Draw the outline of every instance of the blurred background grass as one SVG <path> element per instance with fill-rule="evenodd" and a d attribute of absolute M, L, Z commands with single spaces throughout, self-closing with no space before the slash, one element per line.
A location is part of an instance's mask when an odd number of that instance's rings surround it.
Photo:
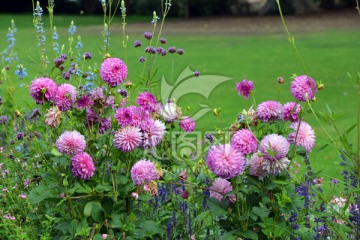
<path fill-rule="evenodd" d="M 197 122 L 197 130 L 212 131 L 219 127 L 226 127 L 236 120 L 238 113 L 244 109 L 248 109 L 252 104 L 251 100 L 247 101 L 237 95 L 235 84 L 245 78 L 253 81 L 255 85 L 257 103 L 264 101 L 278 98 L 278 90 L 277 77 L 282 76 L 286 83 L 280 86 L 281 94 L 279 101 L 283 103 L 293 100 L 290 91 L 290 77 L 294 74 L 302 75 L 304 72 L 285 34 L 274 33 L 270 34 L 213 36 L 191 35 L 170 35 L 164 34 L 168 41 L 167 47 L 174 46 L 185 49 L 185 54 L 181 56 L 170 56 L 160 57 L 157 62 L 158 73 L 155 78 L 159 81 L 163 75 L 170 82 L 174 82 L 179 74 L 188 66 L 193 70 L 199 70 L 203 76 L 208 74 L 226 76 L 232 79 L 217 87 L 207 99 L 197 94 L 188 94 L 180 99 L 180 105 L 184 108 L 189 105 L 191 112 L 199 108 L 199 104 L 206 104 L 213 108 L 222 108 L 222 118 L 214 117 L 210 111 Z M 309 75 L 325 84 L 325 89 L 317 94 L 316 100 L 313 105 L 316 110 L 324 110 L 328 104 L 333 111 L 347 114 L 337 121 L 339 128 L 343 132 L 356 123 L 356 113 L 359 107 L 357 103 L 357 91 L 349 79 L 348 73 L 355 77 L 360 68 L 359 48 L 360 42 L 360 32 L 355 30 L 320 31 L 318 32 L 296 33 L 295 38 Z M 0 50 L 5 49 L 7 45 L 6 35 L 11 19 L 15 20 L 17 28 L 15 48 L 19 57 L 19 63 L 27 67 L 28 75 L 22 82 L 16 78 L 12 82 L 17 87 L 23 82 L 28 84 L 36 77 L 41 76 L 39 57 L 39 51 L 36 46 L 36 37 L 31 15 L 9 15 L 1 14 L 0 19 Z M 101 33 L 101 27 L 83 27 L 103 24 L 102 16 L 67 16 L 55 16 L 54 23 L 57 27 L 60 35 L 60 43 L 67 45 L 67 27 L 73 19 L 78 27 L 77 35 L 82 35 L 83 51 L 90 51 L 94 57 L 93 62 L 100 64 L 102 57 L 100 50 L 103 40 Z M 337 150 L 332 146 L 322 149 L 329 140 L 316 120 L 308 113 L 308 121 L 313 127 L 317 135 L 316 145 L 310 155 L 310 160 L 319 176 L 323 176 L 328 183 L 331 178 L 340 178 L 341 169 Z M 143 48 L 135 49 L 132 44 L 135 39 L 143 40 L 141 34 L 137 35 L 130 35 L 127 54 L 129 73 L 128 79 L 136 83 L 143 64 L 138 62 L 139 57 L 144 55 Z M 124 58 L 121 34 L 112 34 L 110 40 L 111 45 L 109 51 L 112 56 Z M 18 87 L 16 96 L 16 104 L 18 108 L 33 103 L 28 94 L 28 89 Z M 129 17 L 128 22 L 148 22 L 150 32 L 153 28 L 146 17 Z M 351 131 L 349 141 L 355 143 L 356 139 L 355 131 Z M 45 29 L 48 33 L 48 21 L 44 16 Z M 334 131 L 327 127 L 327 131 L 335 138 Z M 114 23 L 121 22 L 118 17 Z M 172 69 L 172 57 L 174 62 L 174 69 Z M 172 70 L 175 78 L 171 79 Z M 49 53 L 51 64 L 53 59 Z"/>

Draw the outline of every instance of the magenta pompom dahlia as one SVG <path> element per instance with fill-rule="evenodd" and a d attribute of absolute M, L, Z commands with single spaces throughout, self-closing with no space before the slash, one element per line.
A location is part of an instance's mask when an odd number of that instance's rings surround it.
<path fill-rule="evenodd" d="M 231 145 L 238 151 L 246 155 L 252 153 L 256 151 L 258 146 L 257 140 L 253 133 L 248 129 L 243 129 L 239 130 L 233 135 Z"/>
<path fill-rule="evenodd" d="M 162 140 L 165 134 L 165 124 L 159 120 L 156 120 L 150 119 L 146 121 L 145 121 L 141 124 L 141 128 L 143 132 L 143 147 L 147 148 L 151 148 L 154 147 L 159 144 Z"/>
<path fill-rule="evenodd" d="M 220 203 L 221 202 L 223 198 L 227 193 L 232 191 L 233 189 L 230 182 L 225 179 L 221 178 L 216 178 L 218 179 L 215 179 L 209 189 L 210 191 L 210 197 L 212 197 L 218 199 Z M 235 203 L 236 198 L 234 194 L 229 194 L 231 195 L 228 195 L 229 202 L 233 203 L 234 201 Z"/>
<path fill-rule="evenodd" d="M 294 98 L 299 101 L 303 101 L 312 100 L 315 96 L 315 95 L 318 90 L 315 82 L 314 79 L 308 76 L 304 75 L 296 77 L 295 77 L 293 81 L 291 83 L 291 92 Z"/>
<path fill-rule="evenodd" d="M 259 104 L 256 111 L 258 119 L 259 119 L 264 122 L 274 121 L 282 118 L 283 117 L 284 109 L 284 108 L 281 103 L 274 101 L 266 101 Z"/>
<path fill-rule="evenodd" d="M 271 160 L 279 160 L 285 157 L 286 157 L 287 154 L 289 150 L 290 145 L 286 138 L 280 135 L 275 134 L 271 134 L 266 136 L 261 140 L 260 145 L 260 151 L 266 159 Z"/>
<path fill-rule="evenodd" d="M 155 165 L 149 160 L 144 159 L 140 160 L 134 164 L 131 170 L 131 177 L 135 185 L 142 185 L 150 181 L 155 181 L 153 180 L 159 179 L 158 178 Z"/>
<path fill-rule="evenodd" d="M 306 152 L 310 152 L 312 149 L 314 145 L 316 136 L 315 135 L 314 131 L 309 124 L 303 121 L 300 124 L 300 128 L 299 126 L 299 122 L 293 123 L 291 124 L 290 128 L 291 128 L 296 131 L 294 132 L 293 132 L 288 135 L 288 139 L 290 143 L 295 143 L 296 146 L 301 146 L 305 148 Z"/>
<path fill-rule="evenodd" d="M 94 163 L 92 159 L 86 152 L 76 154 L 71 160 L 71 163 L 70 167 L 75 177 L 80 179 L 87 180 L 91 178 L 94 175 L 95 167 Z"/>
<path fill-rule="evenodd" d="M 289 102 L 285 104 L 284 105 L 284 121 L 286 121 L 297 122 L 299 118 L 300 109 L 300 104 L 299 104 L 295 102 Z"/>
<path fill-rule="evenodd" d="M 215 145 L 210 148 L 207 155 L 206 159 L 206 163 L 212 172 L 219 177 L 227 179 L 235 177 L 238 175 L 243 173 L 246 167 L 246 159 L 244 155 L 236 150 L 229 144 L 222 145 L 221 144 Z"/>
<path fill-rule="evenodd" d="M 65 111 L 70 110 L 75 103 L 76 101 L 76 89 L 73 85 L 69 84 L 61 84 L 57 89 L 56 94 L 54 100 L 56 106 L 58 106 L 61 111 Z"/>
<path fill-rule="evenodd" d="M 153 112 L 155 110 L 156 106 L 158 103 L 154 95 L 149 92 L 143 92 L 139 94 L 136 100 L 136 102 L 138 105 L 142 107 L 147 111 Z"/>
<path fill-rule="evenodd" d="M 83 152 L 86 146 L 86 142 L 84 136 L 79 133 L 80 132 L 74 131 L 66 131 L 60 135 L 55 144 L 59 152 L 63 154 L 72 155 Z"/>
<path fill-rule="evenodd" d="M 242 81 L 237 83 L 236 85 L 236 89 L 238 92 L 238 96 L 243 95 L 246 100 L 248 100 L 248 96 L 249 96 L 252 90 L 254 90 L 254 87 L 253 82 L 245 79 L 245 80 Z"/>
<path fill-rule="evenodd" d="M 181 128 L 182 129 L 186 132 L 191 132 L 195 130 L 196 126 L 195 122 L 192 118 L 188 116 L 184 116 L 182 119 L 181 121 L 180 119 L 179 125 Z"/>
<path fill-rule="evenodd" d="M 123 128 L 115 133 L 114 138 L 114 143 L 115 147 L 125 152 L 128 152 L 133 150 L 141 145 L 142 141 L 142 136 L 141 129 L 137 127 L 130 126 L 126 126 L 128 127 Z"/>
<path fill-rule="evenodd" d="M 131 126 L 137 126 L 139 127 L 142 122 L 144 122 L 150 119 L 150 115 L 143 107 L 137 106 L 129 106 L 131 107 L 122 108 L 118 109 L 114 115 L 115 118 L 122 127 Z"/>
<path fill-rule="evenodd" d="M 100 70 L 100 75 L 103 80 L 111 87 L 115 87 L 124 81 L 128 74 L 128 70 L 127 67 L 123 61 L 118 58 L 106 58 L 101 65 Z"/>
<path fill-rule="evenodd" d="M 31 83 L 30 88 L 30 93 L 31 97 L 35 100 L 37 104 L 43 104 L 43 101 L 51 101 L 54 99 L 57 89 L 57 85 L 52 79 L 44 77 L 43 77 L 36 79 Z"/>

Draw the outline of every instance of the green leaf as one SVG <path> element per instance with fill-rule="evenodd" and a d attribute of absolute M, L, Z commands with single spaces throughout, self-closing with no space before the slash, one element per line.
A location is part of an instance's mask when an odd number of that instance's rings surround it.
<path fill-rule="evenodd" d="M 113 228 L 120 228 L 122 224 L 121 225 L 122 214 L 118 213 L 113 213 L 110 218 L 110 224 L 112 227 Z"/>
<path fill-rule="evenodd" d="M 70 226 L 68 222 L 63 222 L 61 223 L 60 223 L 54 227 L 54 229 L 61 230 L 68 230 L 69 226 Z"/>
<path fill-rule="evenodd" d="M 253 207 L 251 211 L 254 214 L 258 216 L 262 219 L 266 218 L 266 216 L 267 218 L 270 212 L 270 210 L 265 207 Z"/>
<path fill-rule="evenodd" d="M 255 232 L 251 231 L 248 231 L 250 230 L 244 232 L 243 231 L 242 236 L 248 239 L 258 240 L 258 236 L 257 235 Z"/>
<path fill-rule="evenodd" d="M 111 187 L 113 186 L 107 185 L 98 184 L 96 187 L 96 192 L 102 192 L 100 193 L 110 191 L 114 188 Z"/>
<path fill-rule="evenodd" d="M 104 211 L 101 206 L 101 203 L 98 201 L 91 201 L 86 204 L 84 208 L 84 216 L 87 217 L 91 216 L 95 221 L 100 222 L 103 220 L 104 215 Z"/>
<path fill-rule="evenodd" d="M 211 212 L 211 213 L 214 217 L 218 217 L 222 216 L 227 215 L 227 211 L 222 208 L 219 202 L 216 198 L 208 198 L 207 200 L 207 204 Z"/>
<path fill-rule="evenodd" d="M 37 187 L 31 191 L 28 197 L 30 203 L 33 204 L 37 204 L 41 202 L 47 198 L 51 197 L 52 194 L 49 188 L 41 185 Z"/>
<path fill-rule="evenodd" d="M 143 227 L 148 235 L 149 233 L 151 237 L 152 236 L 156 234 L 158 234 L 162 235 L 164 233 L 164 229 L 161 227 L 159 223 L 149 220 L 146 220 Z"/>

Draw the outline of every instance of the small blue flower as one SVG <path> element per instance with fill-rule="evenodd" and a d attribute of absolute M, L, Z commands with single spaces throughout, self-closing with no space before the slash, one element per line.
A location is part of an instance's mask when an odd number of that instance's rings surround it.
<path fill-rule="evenodd" d="M 25 68 L 20 64 L 21 65 L 17 65 L 15 72 L 16 76 L 17 74 L 19 78 L 22 79 L 26 77 L 27 75 L 27 69 Z"/>
<path fill-rule="evenodd" d="M 77 27 L 75 26 L 73 21 L 71 21 L 71 24 L 69 26 L 68 31 L 70 35 L 74 35 L 76 32 Z"/>

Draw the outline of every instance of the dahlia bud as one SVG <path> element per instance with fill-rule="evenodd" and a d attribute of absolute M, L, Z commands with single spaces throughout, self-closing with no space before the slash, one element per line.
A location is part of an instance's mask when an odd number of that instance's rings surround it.
<path fill-rule="evenodd" d="M 213 108 L 213 113 L 215 116 L 219 116 L 221 112 L 221 109 L 219 108 L 215 108 L 214 110 Z"/>
<path fill-rule="evenodd" d="M 324 84 L 321 83 L 317 85 L 317 88 L 319 91 L 324 89 Z"/>
<path fill-rule="evenodd" d="M 187 190 L 186 190 L 182 192 L 181 197 L 184 199 L 188 199 L 189 195 Z"/>
<path fill-rule="evenodd" d="M 187 180 L 188 176 L 186 170 L 185 169 L 180 173 L 179 178 L 179 179 L 184 181 Z"/>
<path fill-rule="evenodd" d="M 281 76 L 277 78 L 277 80 L 279 84 L 283 84 L 285 82 L 283 76 L 282 78 Z"/>

